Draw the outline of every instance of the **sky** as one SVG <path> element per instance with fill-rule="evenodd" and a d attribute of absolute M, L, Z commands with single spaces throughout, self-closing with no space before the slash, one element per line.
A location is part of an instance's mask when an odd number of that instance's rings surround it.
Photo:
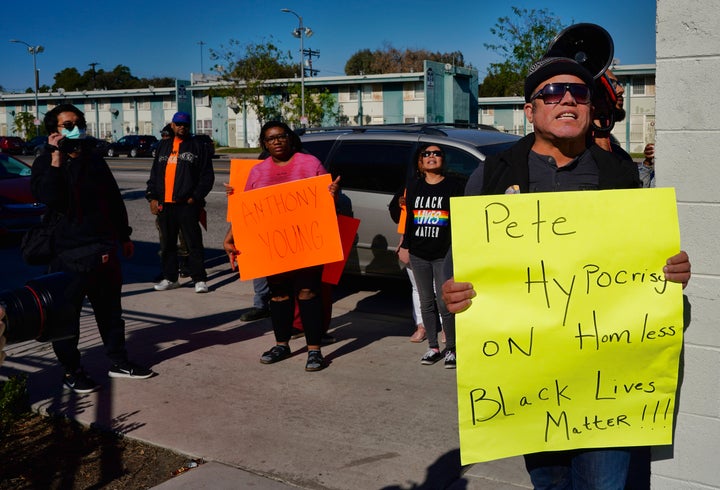
<path fill-rule="evenodd" d="M 529 9 L 546 9 L 566 24 L 592 22 L 605 28 L 613 38 L 616 58 L 621 65 L 655 63 L 655 0 L 633 0 L 612 4 L 613 9 L 594 2 L 558 0 L 520 0 L 500 1 L 478 0 L 365 0 L 361 1 L 297 0 L 228 0 L 160 2 L 149 0 L 102 1 L 65 4 L 47 0 L 11 1 L 11 14 L 0 19 L 0 30 L 7 39 L 0 41 L 0 85 L 7 91 L 22 91 L 33 86 L 33 58 L 24 45 L 8 42 L 13 38 L 44 47 L 44 52 L 35 55 L 41 83 L 52 87 L 54 74 L 68 67 L 76 67 L 81 74 L 90 68 L 90 63 L 98 63 L 97 68 L 110 71 L 120 64 L 129 67 L 133 75 L 140 78 L 163 77 L 189 79 L 191 73 L 212 73 L 211 50 L 222 51 L 232 39 L 245 44 L 271 41 L 299 63 L 300 40 L 290 34 L 300 24 L 297 16 L 280 10 L 287 7 L 302 17 L 304 26 L 312 28 L 313 36 L 304 40 L 304 47 L 321 52 L 313 64 L 321 76 L 344 76 L 344 64 L 356 52 L 363 49 L 377 50 L 389 44 L 398 49 L 424 49 L 441 52 L 462 51 L 466 61 L 478 69 L 482 81 L 489 63 L 503 61 L 496 53 L 485 48 L 484 44 L 499 41 L 490 31 L 502 16 L 512 16 L 511 6 Z"/>

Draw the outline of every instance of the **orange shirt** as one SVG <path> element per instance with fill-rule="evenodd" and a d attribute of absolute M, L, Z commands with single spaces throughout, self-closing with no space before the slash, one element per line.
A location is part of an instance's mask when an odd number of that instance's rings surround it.
<path fill-rule="evenodd" d="M 179 149 L 182 139 L 175 137 L 173 143 L 173 147 L 166 166 L 165 175 L 165 191 L 164 202 L 173 202 L 173 194 Z"/>

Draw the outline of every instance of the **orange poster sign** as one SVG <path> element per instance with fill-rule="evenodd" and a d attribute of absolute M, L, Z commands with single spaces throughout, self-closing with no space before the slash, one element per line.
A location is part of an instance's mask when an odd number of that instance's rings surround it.
<path fill-rule="evenodd" d="M 343 260 L 343 253 L 333 199 L 328 190 L 332 176 L 324 175 L 237 193 L 238 205 L 229 212 L 236 246 L 241 253 L 237 258 L 241 279 L 245 280 L 272 275 L 291 270 Z"/>
<path fill-rule="evenodd" d="M 355 239 L 360 222 L 359 219 L 343 215 L 338 215 L 337 217 L 344 258 L 339 261 L 325 264 L 323 269 L 322 282 L 330 284 L 337 285 L 339 281 L 346 264 Z"/>
<path fill-rule="evenodd" d="M 230 178 L 228 183 L 233 189 L 233 194 L 228 197 L 228 208 L 227 221 L 231 222 L 231 214 L 237 206 L 239 202 L 237 195 L 244 191 L 247 179 L 252 168 L 257 164 L 263 161 L 259 159 L 231 159 L 230 164 Z"/>

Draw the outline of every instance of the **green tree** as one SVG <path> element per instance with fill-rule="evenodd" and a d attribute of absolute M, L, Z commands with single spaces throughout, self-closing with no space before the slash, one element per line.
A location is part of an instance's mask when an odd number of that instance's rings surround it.
<path fill-rule="evenodd" d="M 66 68 L 58 72 L 54 76 L 54 83 L 52 87 L 53 90 L 57 90 L 59 87 L 69 91 L 77 90 L 81 90 L 85 88 L 85 83 L 77 68 L 71 67 L 73 68 Z"/>
<path fill-rule="evenodd" d="M 15 133 L 24 134 L 26 138 L 31 135 L 35 136 L 35 124 L 34 126 L 35 115 L 29 112 L 18 112 L 15 116 L 13 126 L 13 130 Z M 42 128 L 42 125 L 39 127 Z"/>
<path fill-rule="evenodd" d="M 305 93 L 305 115 L 308 120 L 308 126 L 339 125 L 347 124 L 346 120 L 343 116 L 342 112 L 342 108 L 338 106 L 336 98 L 326 89 L 321 90 L 312 88 L 310 89 L 306 88 Z M 302 105 L 301 88 L 300 84 L 291 84 L 288 88 L 285 98 L 286 102 L 282 108 L 285 119 L 290 125 L 295 127 L 300 126 L 300 122 L 302 110 Z"/>
<path fill-rule="evenodd" d="M 52 90 L 63 88 L 68 91 L 104 89 L 110 90 L 115 89 L 145 88 L 151 85 L 157 87 L 172 87 L 175 83 L 174 79 L 169 77 L 138 78 L 132 74 L 130 68 L 124 65 L 117 65 L 112 71 L 87 69 L 82 75 L 75 67 L 66 68 L 55 74 Z M 41 92 L 47 91 L 47 87 L 41 87 Z"/>
<path fill-rule="evenodd" d="M 95 74 L 95 87 L 110 90 L 128 88 L 139 88 L 143 85 L 138 85 L 139 79 L 132 75 L 130 68 L 124 65 L 118 65 L 111 71 L 97 70 Z M 89 89 L 92 82 L 92 70 L 85 71 L 85 89 Z"/>
<path fill-rule="evenodd" d="M 292 77 L 297 73 L 297 67 L 290 64 L 291 55 L 284 53 L 271 41 L 243 45 L 238 40 L 230 40 L 227 46 L 221 46 L 220 50 L 210 50 L 210 59 L 217 62 L 214 68 L 224 83 L 224 87 L 211 90 L 210 95 L 216 95 L 230 97 L 236 101 L 239 106 L 251 108 L 256 115 L 261 125 L 269 120 L 282 117 L 283 94 L 288 92 L 287 83 L 280 80 Z"/>
<path fill-rule="evenodd" d="M 459 51 L 455 51 L 447 53 L 433 52 L 424 49 L 414 50 L 406 49 L 402 51 L 387 43 L 383 48 L 372 51 L 364 49 L 353 54 L 346 63 L 345 68 L 346 75 L 374 74 L 412 72 L 419 72 L 423 70 L 423 61 L 427 60 L 448 63 L 458 66 L 465 66 L 463 53 Z"/>
<path fill-rule="evenodd" d="M 498 38 L 498 42 L 483 44 L 488 49 L 494 51 L 505 60 L 500 63 L 491 63 L 488 69 L 488 74 L 480 86 L 480 96 L 505 96 L 522 95 L 524 82 L 529 67 L 533 62 L 542 57 L 551 41 L 564 28 L 561 20 L 547 9 L 525 9 L 512 6 L 512 16 L 500 17 L 494 27 L 490 29 L 491 33 Z"/>
<path fill-rule="evenodd" d="M 345 70 L 346 75 L 355 75 L 370 74 L 372 69 L 373 59 L 374 57 L 372 51 L 368 49 L 364 49 L 359 51 L 358 51 L 351 56 L 346 63 Z"/>

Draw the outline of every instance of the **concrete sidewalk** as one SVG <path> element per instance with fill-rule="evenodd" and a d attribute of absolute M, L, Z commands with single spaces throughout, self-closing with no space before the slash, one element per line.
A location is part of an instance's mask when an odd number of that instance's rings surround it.
<path fill-rule="evenodd" d="M 124 300 L 128 347 L 132 360 L 152 367 L 158 375 L 147 380 L 109 379 L 107 373 L 108 364 L 90 309 L 83 315 L 81 344 L 85 368 L 104 387 L 100 392 L 81 396 L 60 389 L 61 371 L 48 344 L 29 342 L 11 345 L 2 373 L 28 372 L 31 401 L 36 410 L 66 415 L 87 425 L 94 424 L 207 462 L 160 485 L 157 489 L 273 489 L 292 488 L 353 490 L 362 489 L 506 489 L 531 488 L 520 457 L 461 468 L 459 461 L 455 370 L 444 369 L 442 363 L 427 367 L 418 363 L 427 346 L 407 341 L 412 330 L 407 289 L 389 281 L 382 289 L 364 289 L 351 284 L 338 287 L 331 330 L 339 342 L 322 349 L 331 366 L 319 373 L 304 372 L 306 354 L 303 338 L 290 342 L 295 355 L 279 364 L 262 365 L 258 356 L 275 343 L 269 319 L 243 324 L 238 313 L 251 305 L 252 284 L 238 281 L 222 261 L 208 267 L 210 294 L 195 294 L 191 286 L 164 292 L 152 291 L 153 268 L 125 264 Z"/>

